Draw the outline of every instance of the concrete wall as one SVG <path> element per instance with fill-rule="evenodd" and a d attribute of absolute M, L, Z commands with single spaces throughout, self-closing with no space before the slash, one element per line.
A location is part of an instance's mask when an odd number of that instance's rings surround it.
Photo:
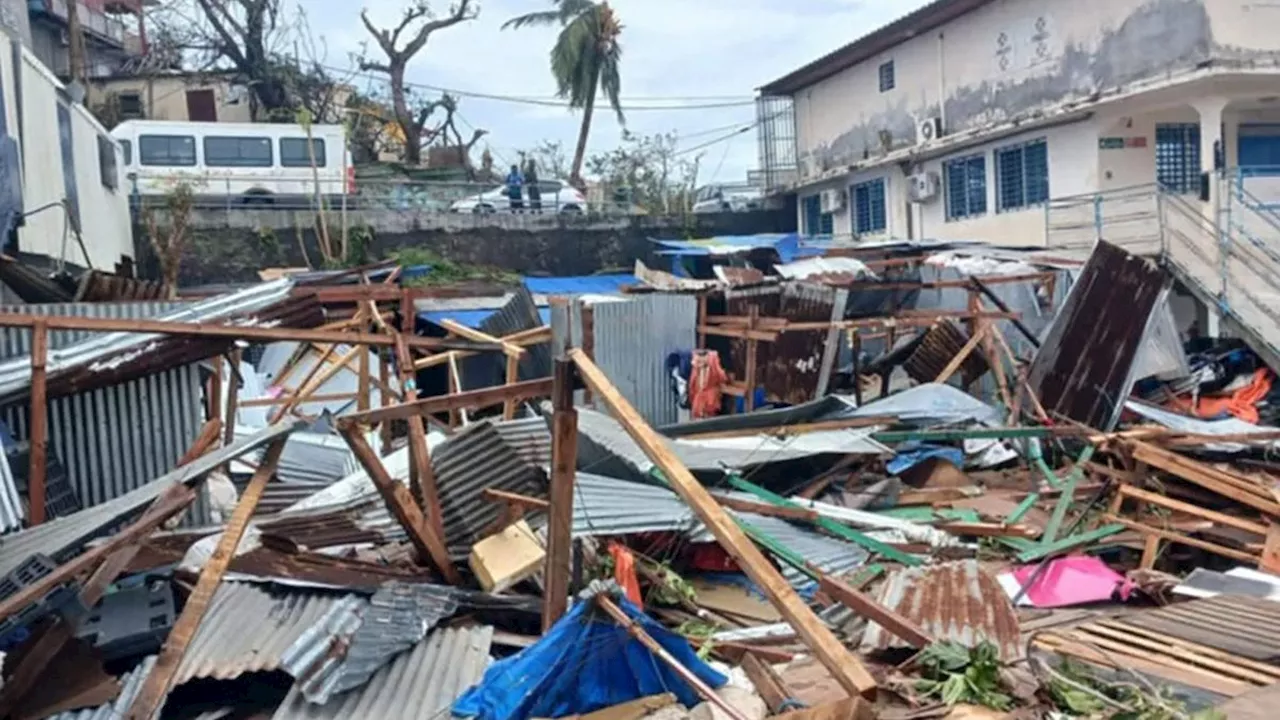
<path fill-rule="evenodd" d="M 399 247 L 426 247 L 455 262 L 496 267 L 520 274 L 585 275 L 608 269 L 631 270 L 637 258 L 652 266 L 660 260 L 654 256 L 652 238 L 682 238 L 796 231 L 794 207 L 783 210 L 693 216 L 686 218 L 631 217 L 611 219 L 498 215 L 486 216 L 434 214 L 412 216 L 399 213 L 353 214 L 348 218 L 353 227 L 367 228 L 373 238 L 367 253 L 367 260 L 386 258 Z M 231 282 L 254 282 L 260 268 L 304 265 L 295 230 L 298 218 L 294 212 L 265 209 L 245 209 L 231 211 L 200 211 L 191 220 L 196 233 L 183 264 L 181 283 L 186 286 Z M 135 227 L 140 271 L 147 277 L 158 277 L 158 269 L 143 227 Z M 302 233 L 311 259 L 319 259 L 314 232 L 308 229 Z"/>
<path fill-rule="evenodd" d="M 88 102 L 91 106 L 103 105 L 120 93 L 137 93 L 141 98 L 145 112 L 145 119 L 177 121 L 189 121 L 186 95 L 187 91 L 202 90 L 212 90 L 215 96 L 217 116 L 219 122 L 253 122 L 248 93 L 241 93 L 241 101 L 231 104 L 231 84 L 224 79 L 205 76 L 183 76 L 168 77 L 130 77 L 91 80 Z"/>
<path fill-rule="evenodd" d="M 889 51 L 796 93 L 795 102 L 799 155 L 802 169 L 811 175 L 876 156 L 884 151 L 882 130 L 893 148 L 914 144 L 918 118 L 942 116 L 946 133 L 956 133 L 1019 117 L 1070 101 L 1086 101 L 1098 93 L 1191 70 L 1212 58 L 1243 65 L 1275 64 L 1280 48 L 1280 5 L 1230 0 L 998 0 L 935 30 L 909 39 Z M 878 67 L 891 59 L 895 64 L 896 88 L 882 94 L 878 88 Z"/>
<path fill-rule="evenodd" d="M 18 135 L 23 167 L 23 201 L 28 217 L 18 232 L 19 250 L 111 270 L 121 257 L 134 254 L 127 193 L 120 167 L 122 160 L 118 146 L 110 141 L 110 147 L 117 157 L 116 189 L 108 188 L 103 181 L 103 168 L 99 160 L 98 137 L 110 139 L 106 131 L 83 105 L 70 104 L 58 80 L 25 47 L 20 50 L 19 68 L 12 67 L 15 54 L 9 37 L 0 33 L 0 63 L 10 132 Z M 66 212 L 56 205 L 67 199 L 66 167 L 72 168 L 88 260 L 74 239 Z M 71 156 L 64 159 L 57 112 L 60 105 L 69 106 L 71 121 Z"/>

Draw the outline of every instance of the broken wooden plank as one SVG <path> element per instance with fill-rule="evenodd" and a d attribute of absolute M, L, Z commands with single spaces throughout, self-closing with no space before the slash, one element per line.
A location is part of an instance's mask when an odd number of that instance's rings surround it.
<path fill-rule="evenodd" d="M 791 692 L 776 671 L 767 663 L 751 652 L 746 652 L 741 661 L 741 666 L 771 713 L 784 712 L 792 698 Z"/>
<path fill-rule="evenodd" d="M 392 477 L 359 431 L 352 428 L 342 429 L 342 435 L 375 486 L 391 514 L 404 529 L 422 559 L 430 559 L 448 582 L 455 585 L 461 584 L 461 578 L 453 564 L 443 537 L 429 522 L 413 499 L 408 489 Z"/>
<path fill-rule="evenodd" d="M 585 381 L 609 408 L 629 435 L 662 472 L 675 491 L 687 502 L 724 548 L 793 626 L 836 680 L 850 693 L 874 695 L 877 682 L 858 659 L 828 629 L 776 569 L 667 446 L 596 365 L 577 348 L 568 352 Z"/>
<path fill-rule="evenodd" d="M 29 417 L 29 427 L 28 524 L 33 527 L 42 524 L 46 518 L 46 489 L 48 438 L 47 358 L 48 352 L 48 327 L 46 322 L 39 320 L 32 326 L 31 375 L 31 391 Z"/>
<path fill-rule="evenodd" d="M 737 498 L 721 493 L 712 492 L 712 497 L 722 506 L 735 510 L 761 515 L 801 521 L 816 522 L 820 516 L 816 511 L 800 507 L 788 507 Z"/>
<path fill-rule="evenodd" d="M 150 720 L 161 709 L 179 665 L 205 614 L 224 573 L 234 557 L 241 540 L 269 480 L 273 475 L 288 438 L 282 438 L 272 442 L 268 447 L 259 466 L 242 495 L 214 551 L 201 570 L 197 584 L 169 634 L 150 673 L 146 677 L 125 716 L 130 720 Z"/>
<path fill-rule="evenodd" d="M 548 523 L 545 586 L 542 625 L 544 633 L 563 616 L 567 608 L 571 568 L 573 503 L 577 460 L 577 414 L 573 404 L 575 372 L 573 362 L 564 358 L 557 358 L 554 366 L 552 463 L 550 497 L 550 515 Z"/>
<path fill-rule="evenodd" d="M 364 413 L 355 413 L 342 416 L 338 421 L 340 428 L 360 424 L 374 424 L 391 420 L 400 420 L 422 415 L 439 413 L 459 409 L 477 409 L 501 404 L 509 399 L 524 400 L 550 396 L 553 383 L 551 377 L 461 393 L 431 397 L 388 407 L 374 409 Z"/>
<path fill-rule="evenodd" d="M 922 649 L 932 643 L 933 639 L 913 621 L 896 613 L 865 594 L 836 578 L 824 575 L 820 581 L 820 588 L 832 598 L 848 607 L 860 616 L 878 624 L 916 649 Z"/>

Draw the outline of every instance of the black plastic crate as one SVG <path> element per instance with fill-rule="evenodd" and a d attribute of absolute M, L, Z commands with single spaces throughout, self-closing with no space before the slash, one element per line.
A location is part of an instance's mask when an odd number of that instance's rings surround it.
<path fill-rule="evenodd" d="M 105 596 L 100 603 L 82 617 L 75 635 L 94 645 L 109 660 L 153 652 L 160 648 L 177 618 L 172 586 L 165 580 L 156 580 L 139 586 L 123 589 Z"/>
<path fill-rule="evenodd" d="M 59 611 L 70 602 L 74 601 L 78 595 L 78 588 L 69 582 L 55 587 L 37 601 L 0 622 L 0 647 L 13 640 L 14 631 L 23 629 L 45 616 Z M 53 572 L 57 566 L 51 558 L 42 554 L 34 554 L 0 580 L 0 600 L 8 598 Z"/>
<path fill-rule="evenodd" d="M 72 486 L 66 469 L 52 450 L 47 450 L 45 518 L 63 517 L 81 510 L 81 504 Z M 30 462 L 29 443 L 22 441 L 6 453 L 16 488 L 21 495 L 29 501 L 28 482 Z"/>

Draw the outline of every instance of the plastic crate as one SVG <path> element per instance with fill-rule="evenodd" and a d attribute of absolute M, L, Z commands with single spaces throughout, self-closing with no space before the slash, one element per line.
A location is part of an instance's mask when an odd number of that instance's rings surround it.
<path fill-rule="evenodd" d="M 67 471 L 56 455 L 50 450 L 47 455 L 45 512 L 47 518 L 63 517 L 81 510 L 81 505 L 72 487 Z M 28 487 L 29 463 L 29 443 L 23 441 L 6 453 L 7 458 L 16 488 L 23 497 L 29 498 Z"/>
<path fill-rule="evenodd" d="M 160 648 L 177 618 L 172 588 L 166 580 L 157 580 L 140 586 L 123 589 L 105 596 L 100 603 L 85 614 L 76 631 L 76 636 L 94 645 L 103 655 L 104 659 L 111 660 L 153 652 Z"/>
<path fill-rule="evenodd" d="M 53 588 L 40 599 L 0 622 L 0 646 L 6 641 L 12 641 L 11 635 L 15 631 L 26 627 L 48 615 L 58 611 L 78 597 L 78 589 L 70 582 Z M 35 554 L 25 560 L 19 567 L 0 579 L 0 600 L 13 596 L 23 588 L 31 585 L 54 571 L 58 565 L 45 554 Z"/>

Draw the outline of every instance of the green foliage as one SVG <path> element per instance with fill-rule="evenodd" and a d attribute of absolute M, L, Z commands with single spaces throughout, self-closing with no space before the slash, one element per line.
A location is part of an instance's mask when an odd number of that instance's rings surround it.
<path fill-rule="evenodd" d="M 696 655 L 705 662 L 714 650 L 714 642 L 711 636 L 720 629 L 716 625 L 699 620 L 689 620 L 677 627 L 676 632 L 688 638 L 690 642 L 697 645 Z"/>
<path fill-rule="evenodd" d="M 503 25 L 503 29 L 536 26 L 560 25 L 561 31 L 551 53 L 551 67 L 559 96 L 568 99 L 571 107 L 582 108 L 594 99 L 597 86 L 604 91 L 621 124 L 623 117 L 620 100 L 620 79 L 619 66 L 621 50 L 618 40 L 622 27 L 609 5 L 588 0 L 553 0 L 555 10 L 531 13 L 514 18 Z"/>
<path fill-rule="evenodd" d="M 375 238 L 374 230 L 369 225 L 361 223 L 348 228 L 347 266 L 354 267 L 367 264 L 369 256 L 369 250 Z"/>
<path fill-rule="evenodd" d="M 653 567 L 655 574 L 661 578 L 662 582 L 653 588 L 653 600 L 659 603 L 669 605 L 678 605 L 696 600 L 697 594 L 693 586 L 665 563 Z"/>
<path fill-rule="evenodd" d="M 479 281 L 513 285 L 520 283 L 520 275 L 497 268 L 459 263 L 448 259 L 430 249 L 419 247 L 405 247 L 392 252 L 389 257 L 404 267 L 416 265 L 431 265 L 431 272 L 424 277 L 406 280 L 404 284 L 413 287 L 436 286 L 471 281 Z"/>
<path fill-rule="evenodd" d="M 1167 690 L 1153 687 L 1146 689 L 1130 683 L 1109 683 L 1098 678 L 1080 663 L 1064 660 L 1057 669 L 1047 688 L 1050 699 L 1061 711 L 1083 717 L 1104 716 L 1112 720 L 1227 720 L 1220 711 L 1208 709 L 1193 713 L 1187 711 L 1185 704 L 1173 697 Z"/>
<path fill-rule="evenodd" d="M 621 145 L 611 151 L 592 155 L 586 163 L 589 172 L 598 177 L 610 189 L 626 189 L 631 202 L 652 214 L 673 214 L 686 211 L 691 208 L 697 172 L 697 163 L 676 155 L 680 137 L 675 133 L 660 133 L 646 136 L 624 130 Z M 608 196 L 609 202 L 616 199 Z M 686 217 L 690 223 L 693 217 Z"/>
<path fill-rule="evenodd" d="M 971 649 L 957 643 L 945 642 L 932 644 L 922 652 L 919 661 L 924 678 L 916 683 L 916 689 L 927 697 L 934 698 L 950 706 L 961 703 L 983 706 L 1002 711 L 1010 709 L 1013 703 L 1012 697 L 1003 691 L 1000 676 L 1001 667 L 997 647 L 987 642 Z"/>

